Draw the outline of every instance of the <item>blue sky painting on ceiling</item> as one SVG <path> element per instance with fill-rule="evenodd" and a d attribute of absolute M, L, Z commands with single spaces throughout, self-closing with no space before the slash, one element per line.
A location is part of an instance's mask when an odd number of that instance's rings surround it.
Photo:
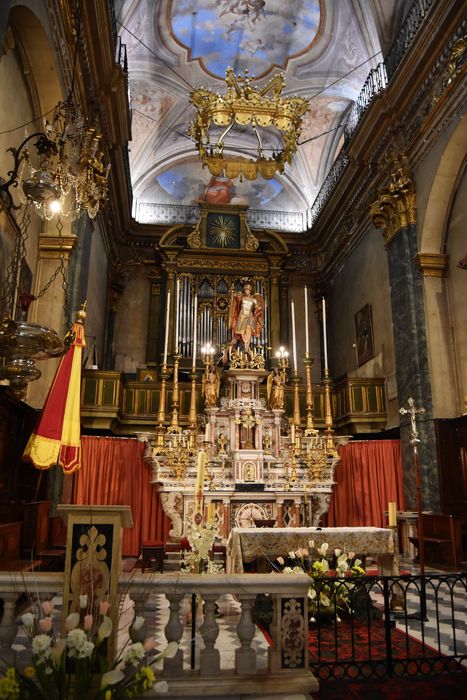
<path fill-rule="evenodd" d="M 289 58 L 302 52 L 313 42 L 319 27 L 320 17 L 319 0 L 172 0 L 171 19 L 173 34 L 179 43 L 189 50 L 189 60 L 200 60 L 207 71 L 223 79 L 227 67 L 232 66 L 236 73 L 243 73 L 246 67 L 256 77 L 264 75 L 274 67 L 285 68 Z"/>
<path fill-rule="evenodd" d="M 165 171 L 156 176 L 156 180 L 160 188 L 168 194 L 172 203 L 189 205 L 195 203 L 204 198 L 205 191 L 210 179 L 209 173 L 200 175 L 199 164 L 193 163 L 176 166 Z M 284 190 L 282 183 L 275 179 L 267 180 L 258 179 L 254 181 L 246 181 L 240 182 L 235 179 L 232 190 L 232 202 L 247 204 L 253 208 L 274 208 L 279 205 L 280 196 Z"/>

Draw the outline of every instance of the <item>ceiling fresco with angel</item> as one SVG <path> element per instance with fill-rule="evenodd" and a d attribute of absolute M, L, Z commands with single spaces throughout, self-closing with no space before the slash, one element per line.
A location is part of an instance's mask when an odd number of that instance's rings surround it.
<path fill-rule="evenodd" d="M 390 44 L 395 12 L 401 0 L 338 0 L 162 0 L 116 0 L 117 27 L 122 41 L 127 46 L 132 114 L 132 140 L 129 146 L 130 169 L 138 221 L 138 204 L 190 205 L 201 200 L 235 202 L 265 210 L 303 212 L 311 206 L 342 144 L 344 124 L 369 72 L 380 61 L 382 48 Z M 202 87 L 221 94 L 226 92 L 225 71 L 230 65 L 238 76 L 247 69 L 254 85 L 262 88 L 279 72 L 285 76 L 284 97 L 300 96 L 308 101 L 294 160 L 272 179 L 266 180 L 260 176 L 251 181 L 215 179 L 202 164 L 189 130 L 195 112 L 189 98 L 191 92 Z M 240 153 L 248 159 L 256 140 L 245 127 L 225 137 L 225 153 Z M 265 150 L 272 151 L 275 147 L 274 137 L 265 138 Z"/>
<path fill-rule="evenodd" d="M 222 79 L 229 65 L 237 73 L 247 71 L 258 77 L 266 76 L 274 67 L 284 69 L 292 56 L 298 55 L 309 48 L 318 32 L 320 21 L 320 8 L 318 0 L 291 0 L 287 3 L 282 0 L 212 0 L 200 3 L 195 0 L 172 0 L 170 20 L 174 37 L 188 51 L 188 61 L 198 60 L 207 72 Z"/>

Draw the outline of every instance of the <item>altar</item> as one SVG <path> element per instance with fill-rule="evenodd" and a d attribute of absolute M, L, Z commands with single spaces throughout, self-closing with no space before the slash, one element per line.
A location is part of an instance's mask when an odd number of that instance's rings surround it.
<path fill-rule="evenodd" d="M 263 558 L 273 562 L 280 556 L 286 556 L 288 552 L 303 548 L 311 549 L 309 543 L 313 540 L 315 548 L 327 542 L 331 553 L 337 548 L 347 553 L 352 552 L 360 556 L 376 556 L 378 568 L 381 575 L 399 575 L 399 563 L 396 530 L 373 527 L 350 527 L 312 528 L 233 528 L 228 541 L 227 564 L 229 573 L 242 573 L 244 569 L 243 564 Z"/>

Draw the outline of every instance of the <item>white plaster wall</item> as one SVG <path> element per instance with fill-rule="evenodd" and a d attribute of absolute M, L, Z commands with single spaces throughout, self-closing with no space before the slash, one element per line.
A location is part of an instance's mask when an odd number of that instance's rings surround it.
<path fill-rule="evenodd" d="M 0 65 L 0 133 L 0 175 L 4 180 L 8 180 L 7 172 L 13 168 L 14 161 L 11 153 L 7 152 L 8 148 L 18 146 L 31 131 L 23 125 L 31 120 L 33 116 L 23 74 L 17 62 L 14 52 L 11 50 L 1 56 Z M 29 236 L 26 242 L 27 262 L 34 275 L 37 263 L 38 253 L 39 218 L 33 213 L 28 230 Z M 0 263 L 2 267 L 1 279 L 4 279 L 5 269 L 8 264 L 11 251 L 14 244 L 14 235 L 6 220 L 3 216 L 0 225 Z M 10 191 L 16 204 L 20 203 L 14 187 Z"/>
<path fill-rule="evenodd" d="M 467 277 L 456 265 L 466 255 L 465 236 L 466 189 L 465 178 L 459 182 L 467 147 L 467 120 L 461 119 L 452 123 L 418 165 L 415 172 L 417 199 L 417 223 L 419 235 L 419 246 L 421 253 L 447 254 L 449 259 L 447 278 L 424 276 L 424 295 L 427 329 L 428 351 L 433 400 L 433 414 L 435 418 L 452 418 L 463 413 L 463 397 L 467 391 L 465 343 L 466 339 Z"/>
<path fill-rule="evenodd" d="M 331 377 L 335 380 L 343 376 L 369 378 L 384 377 L 387 382 L 388 414 L 388 428 L 399 425 L 393 334 L 387 254 L 381 232 L 371 228 L 352 252 L 345 265 L 334 278 L 331 284 L 327 314 L 328 318 L 328 341 Z M 356 350 L 355 315 L 367 302 L 372 306 L 373 336 L 375 356 L 359 367 Z"/>
<path fill-rule="evenodd" d="M 458 268 L 458 264 L 467 254 L 466 204 L 467 200 L 467 176 L 464 172 L 452 209 L 447 237 L 446 251 L 449 256 L 448 279 L 450 298 L 451 324 L 454 347 L 455 367 L 457 378 L 458 396 L 460 413 L 467 413 L 467 277 L 467 269 Z"/>
<path fill-rule="evenodd" d="M 435 253 L 444 252 L 439 248 L 442 243 L 441 238 L 450 204 L 450 197 L 467 149 L 467 120 L 463 118 L 457 121 L 453 121 L 443 133 L 438 135 L 438 139 L 414 168 L 413 175 L 416 187 L 417 228 L 419 247 L 424 253 Z"/>
<path fill-rule="evenodd" d="M 138 274 L 134 274 L 128 281 L 118 305 L 115 324 L 114 341 L 115 369 L 128 373 L 134 373 L 138 367 L 145 366 L 149 307 L 150 285 L 145 273 L 142 271 Z"/>

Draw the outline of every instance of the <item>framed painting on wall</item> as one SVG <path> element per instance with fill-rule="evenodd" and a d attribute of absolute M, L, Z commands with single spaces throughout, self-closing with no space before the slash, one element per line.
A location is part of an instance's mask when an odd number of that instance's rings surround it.
<path fill-rule="evenodd" d="M 357 356 L 358 366 L 362 365 L 374 356 L 374 348 L 372 322 L 372 317 L 371 306 L 367 302 L 355 315 L 355 322 L 356 340 Z"/>

